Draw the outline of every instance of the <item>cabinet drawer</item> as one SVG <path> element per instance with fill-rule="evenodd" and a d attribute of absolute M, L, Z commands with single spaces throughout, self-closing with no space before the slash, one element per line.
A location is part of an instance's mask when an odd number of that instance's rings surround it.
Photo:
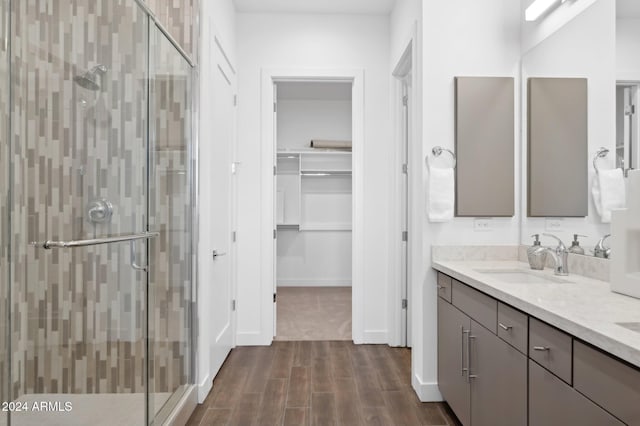
<path fill-rule="evenodd" d="M 461 283 L 456 280 L 452 280 L 452 293 L 451 298 L 454 305 L 473 319 L 496 334 L 497 322 L 497 301 L 464 284 Z"/>
<path fill-rule="evenodd" d="M 529 325 L 529 357 L 534 360 L 569 384 L 572 383 L 571 371 L 572 363 L 572 340 L 571 336 L 534 318 L 530 318 Z"/>
<path fill-rule="evenodd" d="M 578 341 L 574 341 L 574 387 L 590 399 L 629 425 L 640 425 L 640 371 Z"/>
<path fill-rule="evenodd" d="M 529 426 L 567 426 L 571 425 L 590 426 L 621 426 L 624 424 L 615 418 L 565 383 L 532 361 L 529 361 Z"/>
<path fill-rule="evenodd" d="M 525 314 L 498 301 L 498 326 L 497 331 L 500 338 L 514 347 L 522 353 L 527 354 L 528 322 L 528 316 Z"/>
<path fill-rule="evenodd" d="M 452 278 L 442 273 L 438 272 L 437 281 L 438 295 L 449 302 L 451 302 L 451 296 Z"/>

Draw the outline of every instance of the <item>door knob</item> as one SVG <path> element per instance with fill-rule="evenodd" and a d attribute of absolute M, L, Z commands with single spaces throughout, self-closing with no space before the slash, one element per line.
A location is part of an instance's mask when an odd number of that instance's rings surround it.
<path fill-rule="evenodd" d="M 218 250 L 213 250 L 212 253 L 213 260 L 214 259 L 219 256 L 223 256 L 227 254 L 226 252 L 219 252 Z"/>

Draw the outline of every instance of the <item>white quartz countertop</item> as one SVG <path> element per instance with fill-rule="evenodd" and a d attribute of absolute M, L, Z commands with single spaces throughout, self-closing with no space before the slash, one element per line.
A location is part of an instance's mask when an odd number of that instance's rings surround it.
<path fill-rule="evenodd" d="M 572 274 L 566 277 L 555 277 L 552 270 L 531 271 L 527 263 L 515 261 L 459 261 L 433 260 L 433 268 L 501 301 L 527 313 L 640 368 L 640 330 L 634 331 L 618 323 L 640 323 L 640 299 L 610 292 L 610 283 Z M 482 271 L 516 269 L 526 271 L 553 279 L 557 278 L 564 282 L 538 283 L 522 283 L 510 282 L 505 278 L 497 278 Z"/>

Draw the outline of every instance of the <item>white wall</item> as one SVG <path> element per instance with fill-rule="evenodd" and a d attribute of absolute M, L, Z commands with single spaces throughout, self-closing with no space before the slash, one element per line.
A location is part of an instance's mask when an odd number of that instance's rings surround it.
<path fill-rule="evenodd" d="M 515 78 L 516 87 L 519 86 L 520 32 L 520 4 L 511 0 L 488 0 L 480 2 L 473 0 L 449 0 L 445 2 L 422 2 L 422 40 L 423 128 L 421 161 L 435 144 L 454 149 L 454 76 L 509 76 Z M 435 400 L 441 397 L 437 388 L 437 309 L 436 274 L 431 268 L 431 246 L 451 244 L 518 244 L 520 207 L 516 205 L 516 216 L 512 218 L 496 218 L 492 220 L 492 229 L 488 232 L 474 232 L 472 218 L 457 218 L 448 223 L 436 224 L 428 222 L 422 202 L 423 234 L 422 280 L 414 297 L 422 302 L 420 312 L 414 312 L 414 323 L 422 328 L 414 333 L 414 387 L 422 400 Z M 425 179 L 414 195 L 424 199 L 427 175 L 424 163 L 421 168 Z M 515 139 L 519 138 L 519 100 L 516 92 Z M 514 160 L 518 177 L 520 151 L 516 149 Z M 521 196 L 516 189 L 516 201 Z"/>
<path fill-rule="evenodd" d="M 235 12 L 232 0 L 201 1 L 200 22 L 201 28 L 198 72 L 199 76 L 199 128 L 198 135 L 200 148 L 199 157 L 199 217 L 197 289 L 198 311 L 197 366 L 196 379 L 199 401 L 202 402 L 211 388 L 213 379 L 216 373 L 212 360 L 212 348 L 217 332 L 214 328 L 214 323 L 211 308 L 219 296 L 215 283 L 211 283 L 212 270 L 211 247 L 213 230 L 206 218 L 211 217 L 214 210 L 214 204 L 221 201 L 212 199 L 207 190 L 213 171 L 207 167 L 210 162 L 207 156 L 214 155 L 218 147 L 210 142 L 215 140 L 216 130 L 212 125 L 211 113 L 214 107 L 212 101 L 217 94 L 210 74 L 215 72 L 215 63 L 224 63 L 225 72 L 233 79 L 235 66 L 234 60 L 235 56 Z M 219 56 L 224 55 L 226 59 Z"/>
<path fill-rule="evenodd" d="M 640 81 L 640 19 L 617 19 L 616 24 L 616 57 L 617 79 L 622 80 L 627 80 Z"/>
<path fill-rule="evenodd" d="M 587 248 L 595 246 L 599 238 L 610 232 L 610 224 L 602 224 L 594 206 L 590 189 L 590 185 L 595 173 L 591 162 L 599 147 L 607 147 L 612 151 L 607 158 L 599 160 L 598 164 L 602 167 L 612 167 L 615 156 L 615 80 L 616 76 L 615 41 L 615 3 L 609 0 L 598 0 L 587 9 L 523 56 L 522 70 L 524 82 L 528 77 L 579 77 L 588 79 L 588 161 L 585 165 L 589 172 L 589 190 L 588 218 L 563 218 L 563 231 L 552 232 L 568 244 L 574 233 L 583 234 L 588 237 L 581 239 L 581 245 Z M 544 218 L 529 218 L 525 216 L 523 220 L 523 242 L 532 241 L 528 236 L 537 233 L 547 232 Z M 526 155 L 526 118 L 526 114 L 523 118 L 522 147 Z M 551 240 L 543 236 L 543 244 L 552 244 Z M 522 190 L 526 191 L 526 183 L 523 178 Z"/>
<path fill-rule="evenodd" d="M 422 8 L 422 2 L 418 0 L 396 0 L 394 8 L 389 16 L 390 26 L 390 47 L 391 71 L 394 68 L 404 51 L 411 37 L 415 26 L 420 26 L 422 18 L 421 14 Z"/>
<path fill-rule="evenodd" d="M 364 70 L 365 111 L 364 158 L 364 197 L 365 218 L 364 229 L 366 266 L 364 280 L 364 322 L 365 336 L 385 342 L 387 330 L 386 300 L 385 296 L 387 288 L 388 205 L 389 143 L 390 131 L 388 121 L 389 81 L 388 72 L 389 55 L 388 18 L 382 16 L 272 14 L 238 14 L 239 122 L 238 140 L 241 169 L 239 185 L 238 247 L 239 253 L 238 282 L 238 344 L 269 344 L 272 329 L 270 324 L 261 324 L 261 310 L 270 305 L 261 300 L 265 287 L 271 285 L 271 277 L 261 277 L 259 267 L 262 255 L 260 247 L 261 236 L 272 231 L 260 227 L 261 167 L 260 103 L 261 89 L 261 69 L 266 68 L 299 68 L 303 69 L 360 68 Z"/>
<path fill-rule="evenodd" d="M 351 286 L 351 274 L 352 270 L 351 259 L 351 231 L 312 231 L 308 232 L 295 230 L 278 230 L 277 286 Z"/>
<path fill-rule="evenodd" d="M 351 101 L 311 100 L 278 100 L 277 129 L 278 149 L 292 149 L 309 148 L 310 140 L 315 139 L 342 140 L 351 140 L 352 134 L 351 116 L 352 106 Z"/>
<path fill-rule="evenodd" d="M 201 23 L 204 17 L 209 17 L 212 21 L 213 31 L 221 46 L 224 50 L 228 60 L 234 67 L 237 62 L 236 43 L 236 14 L 234 0 L 205 0 L 200 2 L 202 11 Z"/>

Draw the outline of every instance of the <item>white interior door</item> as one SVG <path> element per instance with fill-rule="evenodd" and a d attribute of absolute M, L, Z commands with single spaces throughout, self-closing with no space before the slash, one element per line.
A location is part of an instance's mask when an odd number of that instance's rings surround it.
<path fill-rule="evenodd" d="M 638 101 L 638 97 L 640 89 L 640 84 L 634 84 L 628 88 L 625 108 L 628 119 L 625 131 L 627 133 L 626 137 L 629 142 L 627 147 L 625 150 L 625 156 L 627 159 L 627 168 L 632 169 L 638 169 L 640 162 L 640 155 L 639 122 L 639 117 L 637 109 Z"/>
<path fill-rule="evenodd" d="M 408 338 L 409 333 L 407 320 L 409 307 L 408 300 L 408 230 L 408 157 L 409 135 L 409 90 L 406 82 L 402 83 L 402 123 L 401 156 L 402 165 L 401 192 L 401 226 L 402 232 L 401 255 L 401 293 L 402 301 L 401 324 L 401 345 L 405 346 L 409 345 Z"/>
<path fill-rule="evenodd" d="M 277 253 L 277 202 L 273 202 L 273 207 L 273 260 L 273 274 L 272 278 L 273 288 L 273 336 L 277 336 Z M 278 140 L 277 135 L 277 84 L 273 83 L 273 88 L 274 110 L 273 117 L 273 137 L 274 145 L 272 163 L 273 161 L 273 200 L 277 200 L 277 171 L 276 167 L 277 161 Z"/>
<path fill-rule="evenodd" d="M 637 108 L 638 93 L 640 89 L 640 85 L 636 83 L 628 83 L 618 83 L 616 93 L 616 124 L 617 128 L 616 145 L 616 167 L 620 167 L 625 170 L 638 168 L 638 164 L 640 164 L 640 146 L 638 129 L 639 127 L 639 116 L 636 110 Z"/>
<path fill-rule="evenodd" d="M 202 78 L 213 78 L 212 116 L 214 133 L 213 139 L 201 141 L 201 144 L 209 145 L 207 158 L 201 160 L 201 166 L 209 170 L 209 180 L 201 183 L 201 192 L 207 192 L 211 200 L 211 217 L 200 217 L 200 223 L 209 222 L 211 241 L 204 244 L 210 247 L 211 276 L 207 278 L 212 289 L 211 307 L 212 329 L 212 372 L 217 372 L 234 344 L 234 328 L 233 324 L 235 307 L 234 297 L 233 270 L 234 221 L 233 216 L 233 175 L 235 168 L 233 161 L 235 111 L 234 92 L 230 72 L 224 72 L 224 65 L 221 60 L 213 69 L 211 75 Z"/>

